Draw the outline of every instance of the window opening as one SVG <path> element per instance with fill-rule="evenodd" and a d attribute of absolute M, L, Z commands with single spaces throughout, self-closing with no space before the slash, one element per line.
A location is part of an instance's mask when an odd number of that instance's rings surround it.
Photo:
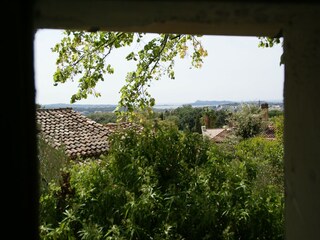
<path fill-rule="evenodd" d="M 114 135 L 111 156 L 104 154 L 97 158 L 79 158 L 74 162 L 69 160 L 63 152 L 57 151 L 39 138 L 40 160 L 44 160 L 42 167 L 42 193 L 40 201 L 40 215 L 41 235 L 89 237 L 98 239 L 104 237 L 136 237 L 185 238 L 192 235 L 192 239 L 232 237 L 239 238 L 275 234 L 284 236 L 283 213 L 284 206 L 283 187 L 283 172 L 282 117 L 283 67 L 279 65 L 282 52 L 278 45 L 268 49 L 258 48 L 259 39 L 252 37 L 202 36 L 201 40 L 209 55 L 204 58 L 201 69 L 189 69 L 188 59 L 175 61 L 175 79 L 164 78 L 150 83 L 150 93 L 156 99 L 151 127 L 152 131 L 144 131 L 146 125 L 128 132 L 125 136 L 121 131 Z M 39 108 L 47 110 L 61 108 L 65 109 L 52 113 L 64 119 L 48 130 L 48 136 L 56 131 L 55 127 L 63 128 L 66 121 L 80 114 L 98 135 L 98 128 L 105 126 L 112 132 L 112 124 L 99 120 L 106 108 L 114 110 L 120 95 L 113 94 L 120 91 L 124 76 L 133 65 L 126 67 L 124 59 L 119 60 L 120 66 L 115 66 L 115 72 L 104 84 L 110 96 L 101 88 L 101 98 L 87 98 L 69 106 L 69 99 L 79 83 L 76 81 L 53 87 L 54 61 L 50 48 L 60 40 L 60 31 L 41 30 L 36 33 L 35 46 L 37 102 Z M 73 139 L 75 145 L 81 141 L 79 135 Z M 71 106 L 75 111 L 64 110 Z M 44 118 L 50 122 L 49 113 Z M 93 122 L 102 124 L 95 128 Z M 60 139 L 50 138 L 54 142 Z"/>

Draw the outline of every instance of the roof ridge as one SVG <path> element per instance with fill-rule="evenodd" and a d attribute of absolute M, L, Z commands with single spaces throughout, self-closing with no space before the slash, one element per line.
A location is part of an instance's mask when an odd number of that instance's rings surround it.
<path fill-rule="evenodd" d="M 38 108 L 37 111 L 45 111 L 60 110 L 71 110 L 76 111 L 71 107 L 65 107 L 61 108 Z"/>

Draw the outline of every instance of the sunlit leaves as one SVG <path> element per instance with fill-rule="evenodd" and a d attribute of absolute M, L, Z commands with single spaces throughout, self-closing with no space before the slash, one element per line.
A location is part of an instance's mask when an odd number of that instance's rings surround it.
<path fill-rule="evenodd" d="M 78 91 L 71 96 L 71 103 L 87 98 L 89 95 L 100 96 L 100 93 L 96 92 L 97 83 L 105 79 L 107 74 L 113 74 L 115 70 L 108 57 L 115 49 L 123 47 L 130 46 L 135 42 L 136 46 L 133 51 L 128 54 L 124 60 L 129 61 L 134 61 L 136 65 L 136 69 L 128 73 L 126 77 L 126 83 L 120 91 L 120 98 L 117 113 L 122 114 L 132 113 L 136 111 L 142 111 L 151 112 L 151 108 L 155 105 L 155 99 L 149 94 L 148 90 L 151 81 L 158 80 L 165 76 L 175 80 L 174 64 L 177 57 L 184 58 L 189 57 L 191 62 L 191 67 L 200 68 L 203 63 L 203 58 L 207 56 L 207 52 L 202 45 L 199 39 L 202 36 L 197 36 L 181 34 L 158 34 L 148 35 L 144 33 L 102 32 L 64 31 L 64 37 L 59 44 L 58 42 L 51 51 L 58 53 L 58 57 L 56 61 L 56 71 L 53 78 L 55 85 L 69 81 L 78 81 Z"/>
<path fill-rule="evenodd" d="M 230 120 L 234 125 L 236 128 L 236 135 L 241 137 L 244 139 L 250 138 L 255 136 L 262 132 L 262 131 L 264 127 L 262 119 L 262 114 L 261 110 L 258 106 L 251 104 L 243 104 L 238 112 L 237 112 L 231 116 Z"/>
<path fill-rule="evenodd" d="M 41 196 L 40 229 L 41 239 L 249 239 L 283 239 L 284 233 L 283 144 L 278 141 L 271 141 L 261 138 L 251 138 L 225 148 L 221 145 L 206 141 L 200 134 L 179 131 L 176 126 L 163 122 L 146 122 L 141 131 L 137 132 L 132 129 L 117 132 L 110 137 L 110 150 L 107 156 L 102 156 L 98 159 L 76 162 L 69 167 L 70 177 L 61 186 L 57 184 L 53 185 Z M 62 186 L 69 186 L 73 191 L 68 195 L 62 193 Z"/>
<path fill-rule="evenodd" d="M 258 47 L 267 48 L 272 48 L 274 45 L 279 44 L 280 44 L 280 38 L 263 37 L 258 37 L 259 41 Z"/>
<path fill-rule="evenodd" d="M 272 37 L 274 38 L 268 37 L 258 37 L 259 40 L 258 47 L 263 48 L 271 48 L 281 43 L 281 38 L 279 37 Z M 284 64 L 284 53 L 282 53 L 280 57 L 280 62 L 279 60 L 280 65 Z"/>

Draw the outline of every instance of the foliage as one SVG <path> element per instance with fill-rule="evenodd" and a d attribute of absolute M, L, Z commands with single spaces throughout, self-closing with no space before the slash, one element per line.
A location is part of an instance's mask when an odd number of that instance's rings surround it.
<path fill-rule="evenodd" d="M 63 189 L 63 183 L 65 176 L 64 171 L 70 167 L 71 163 L 64 151 L 63 148 L 59 149 L 56 149 L 50 146 L 43 138 L 39 133 L 37 137 L 38 145 L 39 174 L 40 181 L 39 188 L 40 199 L 39 216 L 39 222 L 52 222 L 59 218 L 61 218 L 64 206 L 62 199 L 66 197 L 62 190 L 61 192 L 62 196 L 61 198 L 57 198 L 56 192 L 58 192 L 58 189 Z M 45 228 L 45 226 L 41 226 L 41 228 Z M 47 237 L 51 235 L 49 234 Z"/>
<path fill-rule="evenodd" d="M 274 117 L 273 116 L 272 121 L 275 127 L 275 131 L 276 139 L 281 142 L 283 142 L 284 126 L 284 117 L 283 115 L 279 115 L 279 116 Z"/>
<path fill-rule="evenodd" d="M 211 109 L 207 107 L 192 107 L 192 105 L 184 105 L 170 111 L 165 111 L 163 114 L 163 118 L 166 120 L 170 120 L 176 123 L 180 130 L 184 131 L 185 130 L 201 133 L 201 126 L 205 125 L 209 128 L 218 128 L 228 124 L 228 120 L 231 114 L 228 110 L 217 110 Z"/>
<path fill-rule="evenodd" d="M 206 125 L 208 129 L 209 128 L 221 128 L 229 124 L 229 120 L 232 114 L 233 113 L 226 109 L 217 110 L 207 107 L 203 107 L 202 110 L 202 125 Z M 207 117 L 207 121 L 206 123 L 206 119 Z"/>
<path fill-rule="evenodd" d="M 282 40 L 282 46 L 283 44 L 283 39 L 281 35 L 282 35 L 282 32 L 281 32 L 277 35 L 279 36 L 271 37 L 258 37 L 259 40 L 258 47 L 263 48 L 271 48 L 275 46 L 276 45 L 280 44 Z M 283 53 L 280 58 L 280 62 L 279 60 L 280 65 L 284 64 L 284 53 Z"/>
<path fill-rule="evenodd" d="M 203 58 L 207 56 L 207 52 L 203 47 L 199 39 L 201 36 L 182 34 L 156 34 L 152 35 L 144 33 L 104 32 L 95 32 L 73 31 L 64 31 L 65 36 L 58 45 L 57 43 L 51 51 L 58 53 L 57 68 L 54 74 L 54 80 L 55 84 L 62 83 L 75 80 L 79 82 L 78 92 L 72 95 L 71 99 L 71 103 L 87 98 L 88 95 L 100 96 L 100 94 L 95 88 L 98 82 L 105 80 L 106 74 L 113 74 L 115 70 L 108 60 L 108 56 L 113 53 L 115 49 L 131 46 L 133 43 L 137 43 L 135 50 L 129 53 L 126 57 L 126 61 L 132 61 L 136 63 L 136 67 L 135 71 L 128 72 L 126 78 L 126 83 L 120 91 L 121 95 L 118 108 L 118 113 L 123 113 L 123 109 L 131 114 L 134 110 L 142 110 L 149 112 L 155 104 L 155 100 L 147 91 L 151 80 L 158 80 L 165 75 L 172 79 L 175 79 L 174 67 L 175 59 L 178 57 L 183 58 L 190 57 L 192 67 L 199 68 L 202 66 Z"/>
<path fill-rule="evenodd" d="M 276 109 L 272 109 L 268 111 L 268 114 L 269 118 L 273 118 L 274 117 L 283 115 L 283 111 L 281 110 Z"/>
<path fill-rule="evenodd" d="M 76 163 L 66 172 L 60 185 L 51 185 L 51 190 L 41 196 L 42 211 L 40 231 L 42 239 L 283 239 L 283 191 L 280 182 L 274 181 L 273 172 L 279 171 L 279 179 L 282 175 L 282 154 L 280 142 L 273 142 L 258 138 L 250 139 L 235 145 L 231 151 L 207 141 L 199 134 L 188 131 L 181 132 L 174 124 L 166 121 L 150 122 L 146 121 L 142 132 L 138 133 L 130 129 L 112 135 L 110 153 L 99 160 L 90 160 Z"/>
<path fill-rule="evenodd" d="M 267 140 L 261 137 L 254 137 L 241 142 L 236 146 L 235 156 L 241 161 L 246 162 L 249 166 L 253 167 L 252 169 L 260 170 L 260 176 L 258 177 L 256 171 L 250 171 L 250 175 L 252 178 L 257 180 L 256 184 L 261 184 L 257 188 L 263 187 L 271 185 L 279 190 L 279 192 L 283 192 L 283 185 L 284 181 L 283 176 L 283 143 L 279 141 L 273 141 Z M 262 171 L 268 171 L 265 173 Z M 262 180 L 263 184 L 260 183 Z"/>
<path fill-rule="evenodd" d="M 97 112 L 89 114 L 86 116 L 96 122 L 103 124 L 112 123 L 116 123 L 117 121 L 117 115 L 115 113 L 111 112 Z"/>
<path fill-rule="evenodd" d="M 284 239 L 284 203 L 283 182 L 275 181 L 274 172 L 278 173 L 276 180 L 283 179 L 283 168 L 272 164 L 275 155 L 281 163 L 283 158 L 282 152 L 275 153 L 273 148 L 269 149 L 269 144 L 273 145 L 273 142 L 261 138 L 252 138 L 243 141 L 235 146 L 235 152 L 223 151 L 222 148 L 212 148 L 210 154 L 211 167 L 207 168 L 209 172 L 207 173 L 210 177 L 209 183 L 214 184 L 211 188 L 211 193 L 215 196 L 214 201 L 218 208 L 217 217 L 218 215 L 216 235 L 213 239 Z M 270 158 L 265 158 L 271 154 Z"/>
<path fill-rule="evenodd" d="M 179 126 L 180 122 L 180 120 L 178 116 L 176 115 L 169 114 L 171 115 L 166 115 L 164 118 L 165 121 L 170 122 L 176 125 L 177 126 Z"/>
<path fill-rule="evenodd" d="M 236 112 L 231 116 L 230 120 L 233 124 L 235 128 L 235 132 L 236 134 L 244 139 L 247 139 L 255 136 L 262 132 L 263 128 L 264 128 L 261 114 L 261 110 L 258 106 L 251 104 L 243 104 L 240 109 L 240 110 Z"/>
<path fill-rule="evenodd" d="M 69 161 L 62 148 L 58 150 L 52 147 L 44 140 L 40 134 L 36 137 L 38 137 L 38 154 L 40 178 L 40 193 L 47 190 L 51 182 L 58 184 L 61 179 L 61 170 L 68 166 Z"/>
<path fill-rule="evenodd" d="M 258 47 L 267 48 L 272 48 L 274 45 L 279 44 L 280 44 L 280 37 L 273 37 L 275 38 L 269 37 L 258 37 L 259 41 Z"/>
<path fill-rule="evenodd" d="M 212 110 L 214 109 L 209 109 L 208 107 L 204 107 L 202 110 L 202 125 L 206 126 L 208 128 L 213 128 L 215 124 L 216 120 L 216 111 Z"/>
<path fill-rule="evenodd" d="M 216 119 L 214 127 L 217 128 L 222 128 L 224 126 L 229 124 L 229 120 L 232 114 L 233 113 L 226 109 L 223 109 L 219 110 L 215 111 L 215 113 Z"/>
<path fill-rule="evenodd" d="M 203 125 L 202 120 L 202 109 L 200 108 L 194 108 L 190 105 L 184 105 L 181 107 L 179 107 L 175 109 L 171 112 L 171 115 L 173 115 L 177 116 L 179 120 L 178 125 L 179 129 L 182 130 L 187 130 L 189 131 L 201 133 L 201 126 Z"/>

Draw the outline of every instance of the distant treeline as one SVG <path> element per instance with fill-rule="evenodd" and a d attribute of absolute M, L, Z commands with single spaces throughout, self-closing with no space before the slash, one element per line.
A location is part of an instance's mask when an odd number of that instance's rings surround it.
<path fill-rule="evenodd" d="M 154 112 L 168 114 L 169 111 L 172 115 L 172 110 L 180 110 L 186 107 L 190 110 L 190 106 L 192 108 L 201 108 L 199 109 L 207 108 L 215 110 L 220 110 L 224 109 L 233 110 L 245 103 L 226 101 L 199 101 L 199 100 L 193 103 L 180 105 L 158 105 L 153 108 Z M 80 113 L 87 116 L 94 115 L 93 118 L 101 119 L 101 116 L 105 113 L 113 113 L 118 105 L 108 104 L 49 104 L 43 105 L 37 104 L 37 108 L 45 108 L 49 109 L 56 108 L 71 108 Z M 280 102 L 275 102 L 269 103 L 269 116 L 271 117 L 279 114 L 279 112 L 282 112 L 283 107 L 283 103 L 279 101 Z M 114 114 L 107 114 L 107 119 L 102 119 L 102 123 L 113 122 L 113 116 L 109 122 L 109 117 Z M 275 104 L 276 105 L 281 108 L 278 109 L 271 109 Z M 260 101 L 255 103 L 258 105 L 261 103 Z M 248 102 L 248 104 L 253 104 L 253 102 Z M 196 109 L 193 111 L 197 111 Z"/>

